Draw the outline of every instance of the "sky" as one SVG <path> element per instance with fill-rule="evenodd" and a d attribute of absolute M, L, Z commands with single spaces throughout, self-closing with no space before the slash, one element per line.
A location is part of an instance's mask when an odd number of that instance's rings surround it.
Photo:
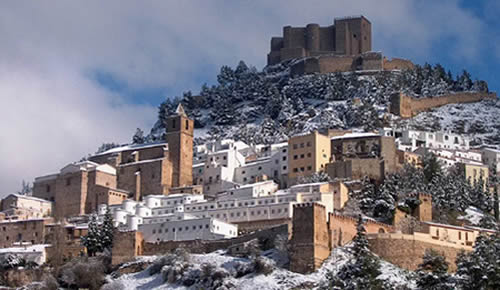
<path fill-rule="evenodd" d="M 372 22 L 373 49 L 387 56 L 408 58 L 417 63 L 440 63 L 455 74 L 467 69 L 475 78 L 487 80 L 492 91 L 500 90 L 497 74 L 500 64 L 500 0 L 470 1 L 446 0 L 369 0 L 365 1 L 267 0 L 200 0 L 130 1 L 126 0 L 90 1 L 0 1 L 0 157 L 0 196 L 20 190 L 22 180 L 32 182 L 34 177 L 54 173 L 66 165 L 94 152 L 104 142 L 127 143 L 137 127 L 148 131 L 156 120 L 158 105 L 166 98 L 177 96 L 188 90 L 197 92 L 203 83 L 215 83 L 217 73 L 222 65 L 234 66 L 241 60 L 260 69 L 264 67 L 272 36 L 281 36 L 283 25 L 302 26 L 308 23 L 332 25 L 334 17 L 362 14 Z"/>

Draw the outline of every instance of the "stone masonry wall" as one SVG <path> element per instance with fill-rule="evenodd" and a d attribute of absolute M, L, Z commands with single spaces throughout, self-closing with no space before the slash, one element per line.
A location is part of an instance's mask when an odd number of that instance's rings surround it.
<path fill-rule="evenodd" d="M 426 249 L 434 249 L 443 255 L 449 264 L 449 271 L 452 272 L 456 271 L 456 266 L 455 262 L 457 256 L 460 251 L 471 251 L 472 247 L 455 246 L 449 243 L 447 245 L 438 241 L 436 241 L 421 239 L 413 235 L 395 234 L 379 234 L 375 236 L 369 236 L 370 249 L 381 258 L 389 262 L 398 266 L 412 271 L 417 269 L 418 265 L 422 263 L 422 258 Z"/>
<path fill-rule="evenodd" d="M 391 104 L 389 108 L 389 112 L 400 116 L 403 118 L 411 118 L 420 112 L 428 110 L 432 108 L 439 107 L 447 104 L 458 103 L 468 103 L 477 102 L 486 99 L 496 99 L 497 97 L 496 93 L 476 92 L 462 92 L 464 93 L 459 93 L 427 98 L 412 98 L 401 93 L 395 94 L 391 96 Z"/>

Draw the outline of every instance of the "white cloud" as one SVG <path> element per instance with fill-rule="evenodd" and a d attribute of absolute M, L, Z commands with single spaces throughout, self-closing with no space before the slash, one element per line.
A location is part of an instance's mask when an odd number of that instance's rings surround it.
<path fill-rule="evenodd" d="M 213 76 L 222 64 L 235 65 L 240 58 L 259 67 L 264 66 L 271 36 L 280 35 L 284 25 L 303 25 L 312 21 L 325 26 L 332 23 L 335 16 L 363 14 L 371 20 L 375 39 L 374 48 L 390 55 L 425 58 L 433 53 L 432 48 L 443 39 L 453 39 L 453 50 L 460 59 L 471 60 L 477 57 L 484 26 L 477 18 L 460 8 L 456 0 L 427 1 L 425 6 L 419 1 L 384 0 L 372 1 L 267 1 L 195 1 L 173 0 L 169 1 L 88 1 L 84 3 L 72 1 L 13 1 L 0 3 L 0 103 L 2 112 L 0 152 L 5 160 L 0 166 L 0 193 L 15 190 L 22 179 L 51 172 L 93 150 L 104 141 L 127 141 L 136 126 L 147 129 L 156 117 L 155 107 L 125 104 L 123 96 L 111 94 L 87 78 L 95 70 L 109 73 L 131 88 L 167 87 L 179 91 L 201 85 L 194 80 L 202 75 Z"/>

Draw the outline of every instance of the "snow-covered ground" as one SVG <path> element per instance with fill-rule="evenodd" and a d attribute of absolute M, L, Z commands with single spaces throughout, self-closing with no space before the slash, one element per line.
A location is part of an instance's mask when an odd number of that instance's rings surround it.
<path fill-rule="evenodd" d="M 282 268 L 278 267 L 269 275 L 251 273 L 239 278 L 235 278 L 231 275 L 224 280 L 224 283 L 233 285 L 234 289 L 249 290 L 260 289 L 264 290 L 279 289 L 316 289 L 325 278 L 328 271 L 333 271 L 334 275 L 351 257 L 347 247 L 341 247 L 333 250 L 331 255 L 325 262 L 321 268 L 315 272 L 307 275 L 292 272 Z M 114 285 L 120 284 L 126 289 L 175 289 L 179 290 L 190 289 L 198 289 L 195 285 L 188 287 L 177 284 L 169 284 L 163 281 L 162 275 L 160 274 L 150 276 L 147 270 L 137 273 L 124 275 L 113 281 Z M 208 263 L 214 265 L 218 270 L 223 269 L 229 273 L 234 273 L 236 265 L 241 264 L 249 265 L 251 261 L 245 258 L 238 258 L 226 255 L 224 251 L 219 251 L 201 255 L 197 254 L 190 255 L 190 262 L 195 269 L 200 269 L 203 264 Z M 408 272 L 382 260 L 381 262 L 381 272 L 380 279 L 384 280 L 395 286 L 405 286 L 414 289 L 415 287 L 414 283 L 410 281 Z M 281 265 L 285 262 L 275 249 L 263 253 L 263 255 L 272 261 L 276 265 Z"/>

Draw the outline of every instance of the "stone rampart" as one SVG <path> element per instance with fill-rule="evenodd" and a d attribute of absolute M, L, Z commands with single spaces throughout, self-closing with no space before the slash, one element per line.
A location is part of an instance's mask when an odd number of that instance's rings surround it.
<path fill-rule="evenodd" d="M 410 118 L 423 111 L 448 104 L 459 103 L 467 103 L 478 102 L 487 99 L 497 99 L 497 93 L 481 92 L 461 92 L 463 93 L 458 93 L 426 98 L 415 98 L 398 93 L 391 96 L 391 103 L 389 108 L 389 112 L 400 116 L 403 118 Z"/>
<path fill-rule="evenodd" d="M 437 251 L 444 256 L 449 265 L 449 271 L 452 272 L 456 271 L 456 266 L 455 262 L 458 254 L 462 251 L 472 251 L 473 247 L 458 245 L 443 241 L 432 239 L 428 234 L 420 233 L 415 233 L 412 235 L 396 233 L 390 234 L 376 234 L 368 235 L 369 242 L 371 251 L 378 255 L 381 258 L 404 269 L 412 270 L 416 270 L 418 265 L 422 263 L 422 257 L 427 249 L 432 249 Z"/>
<path fill-rule="evenodd" d="M 395 70 L 399 70 L 414 69 L 415 65 L 410 60 L 399 58 L 394 58 L 390 59 L 390 60 L 385 57 L 384 56 L 383 63 L 383 69 L 387 71 Z"/>
<path fill-rule="evenodd" d="M 192 253 L 207 253 L 222 249 L 227 249 L 232 245 L 244 243 L 254 239 L 273 239 L 279 235 L 284 235 L 289 236 L 289 226 L 286 224 L 275 227 L 256 231 L 250 234 L 245 235 L 230 239 L 212 240 L 199 240 L 177 241 L 168 241 L 153 243 L 145 242 L 141 232 L 134 231 L 124 232 L 116 232 L 114 242 L 112 254 L 112 263 L 115 265 L 132 260 L 139 255 L 159 255 L 167 253 L 181 247 Z"/>

